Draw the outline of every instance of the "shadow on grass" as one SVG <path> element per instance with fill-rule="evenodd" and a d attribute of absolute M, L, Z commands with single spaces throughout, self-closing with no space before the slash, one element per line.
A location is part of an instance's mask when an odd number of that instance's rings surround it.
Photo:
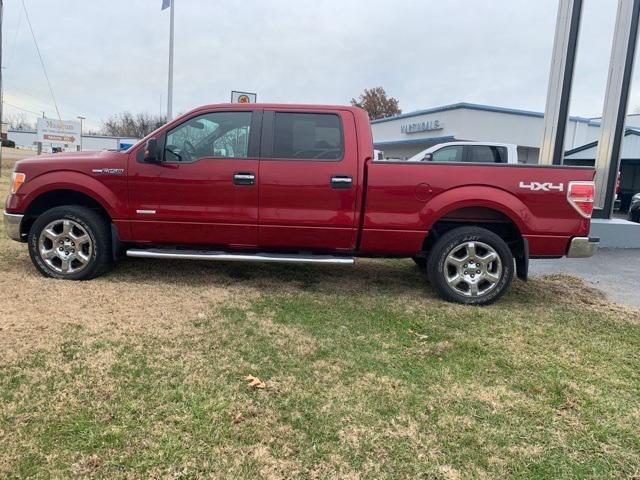
<path fill-rule="evenodd" d="M 426 275 L 409 259 L 359 259 L 354 266 L 250 263 L 238 262 L 204 262 L 184 260 L 160 260 L 125 258 L 116 264 L 114 269 L 98 281 L 136 286 L 165 285 L 169 288 L 214 286 L 245 287 L 269 294 L 307 292 L 323 295 L 338 295 L 346 298 L 350 295 L 366 294 L 394 296 L 429 302 L 440 301 L 434 289 L 430 286 Z M 566 275 L 552 275 L 523 282 L 515 278 L 508 292 L 497 304 L 505 306 L 527 308 L 536 305 L 576 305 L 595 306 L 610 305 L 603 293 L 589 286 L 579 278 Z M 30 260 L 25 246 L 11 243 L 10 247 L 0 250 L 0 271 L 6 274 L 14 273 L 18 277 L 33 275 L 39 277 Z"/>
<path fill-rule="evenodd" d="M 174 260 L 148 260 L 127 258 L 117 264 L 115 268 L 108 277 L 110 281 L 183 283 L 200 286 L 209 284 L 243 286 L 256 288 L 270 292 L 297 290 L 307 291 L 312 290 L 318 293 L 336 293 L 342 291 L 383 291 L 391 293 L 410 292 L 423 295 L 431 292 L 425 273 L 419 270 L 411 260 L 388 260 L 368 259 L 357 262 L 355 266 L 246 263 L 223 262 L 205 262 Z"/>
<path fill-rule="evenodd" d="M 430 302 L 442 302 L 422 271 L 409 259 L 362 259 L 357 261 L 355 266 L 277 264 L 219 262 L 203 262 L 175 260 L 148 260 L 127 258 L 118 264 L 108 277 L 108 281 L 148 284 L 158 282 L 178 287 L 182 285 L 198 286 L 215 285 L 253 288 L 269 294 L 305 292 L 311 292 L 322 295 L 337 295 L 346 297 L 361 294 L 395 296 Z M 609 303 L 601 292 L 586 285 L 581 279 L 563 274 L 531 279 L 527 283 L 515 278 L 509 290 L 497 304 L 512 308 L 527 308 L 534 305 L 583 304 L 587 306 L 599 305 Z"/>

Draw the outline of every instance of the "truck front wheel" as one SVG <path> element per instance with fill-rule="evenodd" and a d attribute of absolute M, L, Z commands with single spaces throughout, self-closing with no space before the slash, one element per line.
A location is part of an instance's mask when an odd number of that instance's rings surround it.
<path fill-rule="evenodd" d="M 450 301 L 463 304 L 486 305 L 495 301 L 504 294 L 514 275 L 514 262 L 512 254 L 506 243 L 496 234 L 483 228 L 471 226 L 455 228 L 440 237 L 431 250 L 427 261 L 427 272 L 431 283 L 443 298 Z"/>
<path fill-rule="evenodd" d="M 108 270 L 111 265 L 111 240 L 108 221 L 97 212 L 85 207 L 70 205 L 52 208 L 40 215 L 33 224 L 30 230 L 28 238 L 28 244 L 30 256 L 34 265 L 43 275 L 55 278 L 73 280 L 87 280 L 100 275 Z"/>

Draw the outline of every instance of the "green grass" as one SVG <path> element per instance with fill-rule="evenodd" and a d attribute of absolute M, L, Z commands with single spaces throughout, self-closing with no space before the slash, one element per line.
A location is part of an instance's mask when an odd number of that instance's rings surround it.
<path fill-rule="evenodd" d="M 343 294 L 332 287 L 263 294 L 248 303 L 212 308 L 178 337 L 158 337 L 152 333 L 129 340 L 91 342 L 78 327 L 66 328 L 57 352 L 35 353 L 0 370 L 0 388 L 2 405 L 0 455 L 5 476 L 50 476 L 146 477 L 155 475 L 247 477 L 323 477 L 348 476 L 412 478 L 426 477 L 571 478 L 633 477 L 640 466 L 638 371 L 640 336 L 637 324 L 563 304 L 543 307 L 530 302 L 524 289 L 492 309 L 453 307 L 436 301 L 410 302 L 381 286 L 366 292 Z M 267 383 L 265 390 L 250 389 L 242 376 L 252 373 Z M 302 277 L 313 270 L 297 269 Z M 98 359 L 110 355 L 108 364 Z"/>

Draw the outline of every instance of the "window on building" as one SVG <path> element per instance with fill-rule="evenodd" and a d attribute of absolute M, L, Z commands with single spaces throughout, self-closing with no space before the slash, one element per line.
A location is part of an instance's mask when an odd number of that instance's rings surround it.
<path fill-rule="evenodd" d="M 334 114 L 300 113 L 292 113 L 276 112 L 275 117 L 273 152 L 272 158 L 322 160 L 340 160 L 343 155 L 343 138 L 341 124 L 339 116 Z"/>

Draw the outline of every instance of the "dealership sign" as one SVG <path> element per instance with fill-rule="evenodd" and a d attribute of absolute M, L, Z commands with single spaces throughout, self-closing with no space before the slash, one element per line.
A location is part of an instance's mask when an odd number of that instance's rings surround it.
<path fill-rule="evenodd" d="M 72 145 L 80 145 L 80 121 L 65 121 L 43 118 L 38 118 L 37 123 L 37 141 L 44 143 L 52 143 Z"/>
<path fill-rule="evenodd" d="M 257 99 L 257 94 L 248 92 L 232 91 L 231 94 L 231 103 L 246 103 L 244 104 L 252 103 L 256 103 Z"/>
<path fill-rule="evenodd" d="M 401 133 L 408 134 L 429 131 L 440 130 L 444 127 L 443 123 L 438 120 L 431 120 L 429 121 L 418 122 L 402 125 L 401 126 Z"/>

